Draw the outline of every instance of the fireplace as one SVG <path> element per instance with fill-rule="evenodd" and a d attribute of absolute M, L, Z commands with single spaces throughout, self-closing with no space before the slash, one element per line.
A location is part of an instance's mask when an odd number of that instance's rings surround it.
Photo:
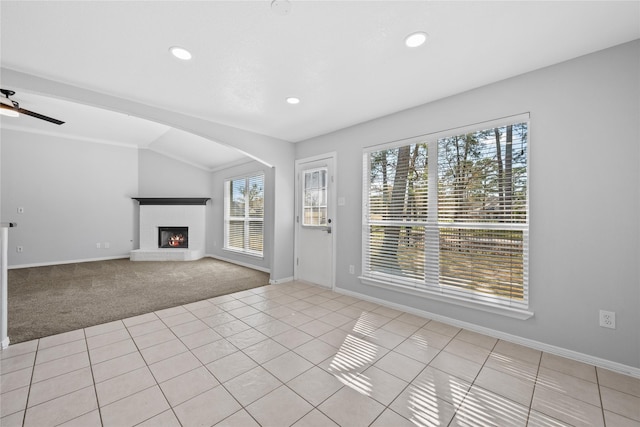
<path fill-rule="evenodd" d="M 206 215 L 208 198 L 159 198 L 134 198 L 139 204 L 139 221 L 140 235 L 139 248 L 130 251 L 130 260 L 135 261 L 191 261 L 204 258 L 206 250 Z"/>
<path fill-rule="evenodd" d="M 188 233 L 189 227 L 158 227 L 158 248 L 188 248 Z"/>

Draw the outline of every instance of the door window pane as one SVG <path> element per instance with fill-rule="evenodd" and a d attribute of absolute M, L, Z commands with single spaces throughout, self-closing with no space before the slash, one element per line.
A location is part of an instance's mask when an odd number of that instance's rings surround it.
<path fill-rule="evenodd" d="M 302 212 L 303 212 L 302 219 L 304 226 L 325 226 L 328 224 L 327 211 L 327 187 L 328 181 L 327 172 L 327 168 L 321 168 L 304 171 L 304 182 L 302 198 L 303 203 Z"/>

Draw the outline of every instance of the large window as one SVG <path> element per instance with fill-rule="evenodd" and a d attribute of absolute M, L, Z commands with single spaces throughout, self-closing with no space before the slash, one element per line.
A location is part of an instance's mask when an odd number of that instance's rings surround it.
<path fill-rule="evenodd" d="M 225 249 L 242 252 L 254 255 L 262 256 L 263 252 L 264 208 L 264 174 L 261 173 L 225 181 L 225 236 L 224 245 Z"/>
<path fill-rule="evenodd" d="M 528 252 L 528 123 L 519 116 L 519 120 L 475 129 L 467 129 L 414 139 L 367 151 L 364 157 L 364 187 L 363 280 L 376 284 L 384 284 L 426 293 L 445 295 L 459 299 L 523 308 L 528 306 L 527 278 Z"/>

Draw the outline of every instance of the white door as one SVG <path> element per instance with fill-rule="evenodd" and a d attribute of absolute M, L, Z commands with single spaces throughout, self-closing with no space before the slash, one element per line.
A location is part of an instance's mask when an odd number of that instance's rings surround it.
<path fill-rule="evenodd" d="M 335 181 L 334 172 L 335 154 L 296 161 L 296 248 L 295 275 L 297 279 L 332 288 L 334 284 L 334 255 Z"/>

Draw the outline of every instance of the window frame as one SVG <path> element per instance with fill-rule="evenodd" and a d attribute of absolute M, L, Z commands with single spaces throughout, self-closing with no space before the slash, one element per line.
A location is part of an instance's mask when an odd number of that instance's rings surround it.
<path fill-rule="evenodd" d="M 264 171 L 257 171 L 239 176 L 224 179 L 224 235 L 223 250 L 259 258 L 264 258 L 264 217 L 265 211 L 264 204 L 266 177 Z M 257 177 L 261 177 L 262 189 L 262 200 L 263 198 L 261 213 L 260 217 L 250 215 L 250 209 L 249 194 L 246 190 L 250 185 L 251 180 Z M 245 189 L 244 202 L 244 216 L 232 216 L 230 211 L 231 207 L 231 203 L 230 186 L 235 182 L 244 180 Z M 257 222 L 262 224 L 262 236 L 263 244 L 262 251 L 258 251 L 251 249 L 249 244 L 251 224 Z M 231 222 L 243 222 L 243 248 L 233 246 L 229 246 L 230 226 Z"/>
<path fill-rule="evenodd" d="M 301 226 L 307 228 L 325 228 L 329 225 L 328 218 L 329 202 L 327 192 L 328 194 L 329 182 L 329 171 L 327 166 L 321 166 L 314 168 L 302 171 L 301 195 L 300 193 L 302 206 L 301 207 Z M 320 201 L 317 207 L 318 209 L 323 208 L 325 209 L 324 223 L 314 224 L 309 224 L 305 222 L 306 218 L 306 208 L 314 208 L 314 205 L 309 206 L 305 204 L 307 190 L 305 180 L 307 174 L 312 174 L 315 172 L 325 172 L 325 187 L 312 188 L 312 190 L 325 190 L 325 202 L 323 205 Z"/>
<path fill-rule="evenodd" d="M 448 303 L 525 320 L 533 316 L 533 312 L 529 310 L 529 282 L 528 278 L 530 217 L 529 213 L 530 173 L 531 166 L 530 155 L 531 130 L 529 113 L 512 116 L 391 142 L 367 147 L 363 151 L 362 230 L 362 271 L 359 278 L 362 283 Z M 526 167 L 526 222 L 517 224 L 505 223 L 498 224 L 492 223 L 469 224 L 457 223 L 440 223 L 438 216 L 438 144 L 440 139 L 509 125 L 527 122 Z M 369 219 L 369 205 L 371 154 L 381 151 L 419 143 L 426 143 L 428 156 L 428 190 L 427 217 L 425 221 L 411 222 L 396 221 L 397 225 L 410 225 L 423 226 L 425 247 L 424 279 L 411 279 L 370 269 L 369 257 L 370 245 L 370 226 L 376 222 Z M 439 229 L 448 227 L 511 230 L 521 230 L 523 242 L 523 300 L 519 301 L 443 285 L 439 281 L 440 262 L 439 257 Z M 386 220 L 385 224 L 390 226 L 392 221 Z"/>

